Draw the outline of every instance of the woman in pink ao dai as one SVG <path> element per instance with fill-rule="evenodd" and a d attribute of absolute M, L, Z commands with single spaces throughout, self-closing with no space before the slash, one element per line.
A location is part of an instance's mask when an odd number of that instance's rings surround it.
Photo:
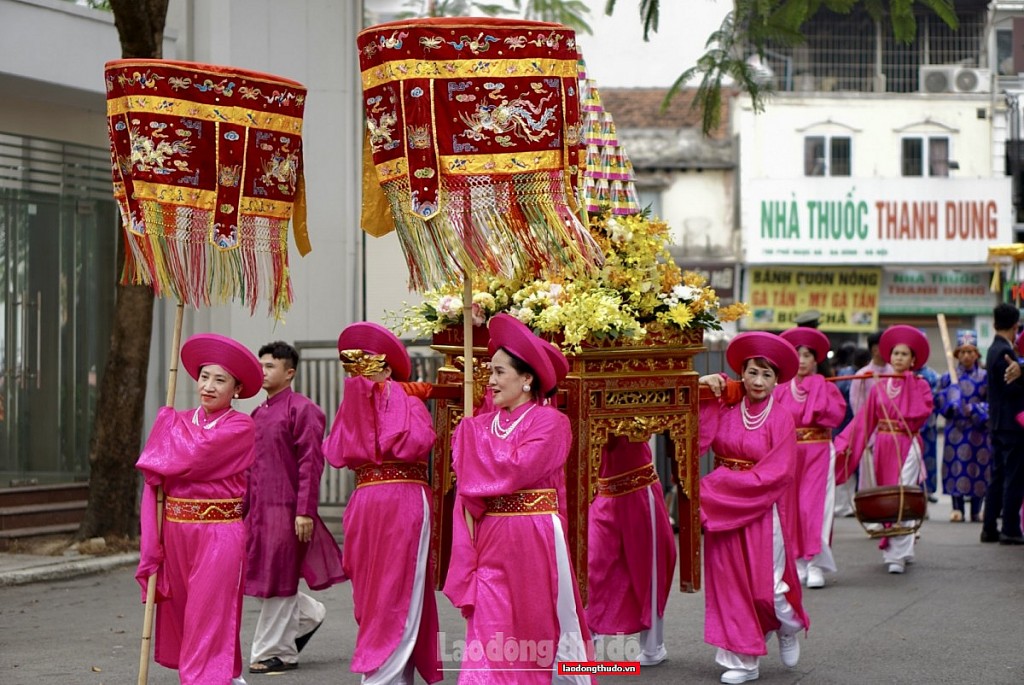
<path fill-rule="evenodd" d="M 716 662 L 727 670 L 720 676 L 723 683 L 742 683 L 759 679 L 760 656 L 767 654 L 766 637 L 777 633 L 783 665 L 794 668 L 799 658 L 798 632 L 809 628 L 791 546 L 797 535 L 795 474 L 797 461 L 796 429 L 790 413 L 776 406 L 772 394 L 777 383 L 790 381 L 798 367 L 798 356 L 791 344 L 778 336 L 763 332 L 747 332 L 734 337 L 725 352 L 730 367 L 741 376 L 742 396 L 736 404 L 727 402 L 725 375 L 701 376 L 699 383 L 710 387 L 716 398 L 701 401 L 699 423 L 700 451 L 714 450 L 716 467 L 699 482 L 700 515 L 704 534 L 705 600 L 705 641 L 717 647 Z"/>
<path fill-rule="evenodd" d="M 774 397 L 777 405 L 789 411 L 795 422 L 798 448 L 796 475 L 798 531 L 793 544 L 799 578 L 808 588 L 821 588 L 825 586 L 824 572 L 836 572 L 836 567 L 830 544 L 832 531 L 835 497 L 835 453 L 832 441 L 832 430 L 840 425 L 845 415 L 846 403 L 840 390 L 817 372 L 818 365 L 826 359 L 830 345 L 827 335 L 818 330 L 804 326 L 783 331 L 780 335 L 797 349 L 799 360 L 797 375 L 791 381 L 775 386 Z"/>
<path fill-rule="evenodd" d="M 453 519 L 453 545 L 444 593 L 468 620 L 459 682 L 515 685 L 588 684 L 591 676 L 558 673 L 558 663 L 587 661 L 593 653 L 568 549 L 564 466 L 572 440 L 569 419 L 547 401 L 569 369 L 560 350 L 538 338 L 519 321 L 504 313 L 490 320 L 491 372 L 489 383 L 496 410 L 462 419 L 453 438 L 453 463 L 457 491 Z"/>

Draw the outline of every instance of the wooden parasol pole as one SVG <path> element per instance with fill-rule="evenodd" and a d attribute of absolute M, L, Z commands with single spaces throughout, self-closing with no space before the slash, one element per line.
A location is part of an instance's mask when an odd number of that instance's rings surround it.
<path fill-rule="evenodd" d="M 469 418 L 473 412 L 473 336 L 472 303 L 473 296 L 472 281 L 467 272 L 464 283 L 463 302 L 463 312 L 464 344 L 463 356 L 464 362 L 463 416 Z"/>
<path fill-rule="evenodd" d="M 155 602 L 157 583 L 157 573 L 152 573 L 147 580 L 147 591 L 140 653 L 139 670 L 137 685 L 147 685 L 155 610 Z M 173 407 L 179 363 L 179 352 L 184 310 L 183 302 L 179 300 L 176 306 L 175 321 L 172 337 L 171 355 L 168 372 L 168 384 L 165 405 Z M 156 506 L 157 533 L 159 538 L 162 534 L 162 522 L 164 502 L 164 492 L 162 486 L 158 486 Z"/>
<path fill-rule="evenodd" d="M 463 295 L 463 332 L 464 344 L 463 355 L 464 371 L 463 394 L 463 418 L 470 418 L 473 414 L 473 330 L 472 311 L 473 289 L 469 268 L 465 269 Z M 463 510 L 471 541 L 475 536 L 475 527 L 474 520 L 468 510 Z"/>
<path fill-rule="evenodd" d="M 936 316 L 949 374 L 951 383 L 955 385 L 958 384 L 957 364 L 954 358 L 945 316 L 942 312 L 936 315 Z"/>

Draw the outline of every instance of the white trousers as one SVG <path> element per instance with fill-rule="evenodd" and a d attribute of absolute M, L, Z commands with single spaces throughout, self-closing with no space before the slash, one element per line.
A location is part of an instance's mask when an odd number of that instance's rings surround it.
<path fill-rule="evenodd" d="M 777 508 L 773 504 L 773 569 L 775 613 L 781 624 L 777 632 L 781 635 L 796 635 L 804 626 L 785 596 L 790 588 L 783 578 L 785 569 L 786 553 L 780 520 Z M 715 662 L 727 669 L 741 669 L 752 670 L 758 666 L 760 657 L 756 655 L 741 654 L 718 648 Z"/>
<path fill-rule="evenodd" d="M 417 553 L 416 568 L 410 599 L 409 610 L 398 645 L 381 666 L 370 673 L 362 676 L 362 685 L 413 685 L 413 665 L 411 658 L 418 635 L 422 616 L 424 592 L 426 591 L 426 575 L 429 546 L 431 516 L 429 504 L 425 492 L 421 490 L 423 509 L 423 521 L 421 528 Z"/>
<path fill-rule="evenodd" d="M 915 534 L 887 537 L 887 543 L 883 551 L 883 562 L 887 564 L 892 563 L 906 563 L 914 558 Z M 919 486 L 922 470 L 922 457 L 919 444 L 914 440 L 902 466 L 900 477 L 900 484 Z"/>
<path fill-rule="evenodd" d="M 835 512 L 838 508 L 836 499 L 837 493 L 834 472 L 836 454 L 834 446 L 830 444 L 830 462 L 828 474 L 821 533 L 821 551 L 809 560 L 800 558 L 796 560 L 798 575 L 801 583 L 806 582 L 808 567 L 815 567 L 823 571 L 833 572 L 837 570 L 830 544 Z"/>
<path fill-rule="evenodd" d="M 298 654 L 295 643 L 297 637 L 304 635 L 315 629 L 324 619 L 326 612 L 325 606 L 310 596 L 300 592 L 290 597 L 275 597 L 261 599 L 261 609 L 255 630 L 252 646 L 250 663 L 254 664 L 273 657 L 277 657 L 286 663 L 298 663 Z"/>
<path fill-rule="evenodd" d="M 557 588 L 556 613 L 560 630 L 560 636 L 555 659 L 555 669 L 560 661 L 579 662 L 588 660 L 586 649 L 582 634 L 581 622 L 577 612 L 573 582 L 565 536 L 559 517 L 555 514 L 550 514 L 553 525 L 553 532 L 557 572 Z M 591 680 L 590 676 L 574 675 L 558 675 L 556 670 L 552 677 L 552 685 L 589 685 Z"/>
<path fill-rule="evenodd" d="M 658 591 L 660 583 L 659 574 L 660 570 L 657 557 L 658 548 L 657 541 L 657 528 L 656 511 L 654 501 L 654 494 L 650 488 L 647 488 L 651 538 L 652 572 L 650 598 L 649 597 L 652 623 L 651 628 L 640 632 L 639 639 L 643 655 L 654 659 L 664 647 L 664 619 L 658 612 Z"/>

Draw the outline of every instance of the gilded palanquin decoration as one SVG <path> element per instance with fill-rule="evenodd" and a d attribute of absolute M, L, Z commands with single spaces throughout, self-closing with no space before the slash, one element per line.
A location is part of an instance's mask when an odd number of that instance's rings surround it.
<path fill-rule="evenodd" d="M 587 593 L 589 508 L 600 486 L 599 472 L 602 449 L 613 435 L 624 435 L 633 441 L 647 441 L 653 434 L 666 435 L 669 455 L 675 465 L 674 479 L 678 487 L 680 586 L 686 592 L 698 591 L 701 582 L 699 505 L 698 376 L 693 367 L 694 356 L 704 350 L 702 329 L 684 331 L 651 324 L 646 340 L 638 342 L 604 341 L 587 345 L 578 353 L 566 354 L 571 368 L 556 397 L 556 405 L 568 415 L 574 437 L 566 465 L 566 484 L 569 550 L 584 601 Z M 462 415 L 462 403 L 453 392 L 450 399 L 438 398 L 435 408 L 436 441 L 432 459 L 433 526 L 430 555 L 436 574 L 436 587 L 441 587 L 447 570 L 451 544 L 451 517 L 457 483 L 451 467 L 451 437 Z M 439 386 L 459 386 L 463 376 L 461 331 L 453 327 L 435 336 L 433 348 L 445 356 L 437 381 Z M 474 360 L 487 360 L 487 329 L 479 327 L 474 330 Z M 475 388 L 482 388 L 487 378 L 486 366 L 474 371 Z"/>

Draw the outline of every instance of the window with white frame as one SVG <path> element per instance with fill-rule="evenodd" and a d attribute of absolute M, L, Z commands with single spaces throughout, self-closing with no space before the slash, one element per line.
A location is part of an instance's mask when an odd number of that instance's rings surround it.
<path fill-rule="evenodd" d="M 850 176 L 852 159 L 851 148 L 851 138 L 843 136 L 807 136 L 804 140 L 804 170 L 805 176 Z"/>
<path fill-rule="evenodd" d="M 901 145 L 901 167 L 902 175 L 908 177 L 919 177 L 923 176 L 938 177 L 948 177 L 950 172 L 949 143 L 949 138 L 945 136 L 903 137 Z"/>

